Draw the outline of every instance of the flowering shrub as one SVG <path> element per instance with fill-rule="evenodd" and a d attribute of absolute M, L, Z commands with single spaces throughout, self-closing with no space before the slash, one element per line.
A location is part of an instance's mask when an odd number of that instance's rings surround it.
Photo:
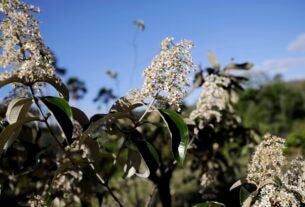
<path fill-rule="evenodd" d="M 246 78 L 229 73 L 232 69 L 247 70 L 253 66 L 249 63 L 232 63 L 222 68 L 213 53 L 207 54 L 212 67 L 196 72 L 193 85 L 189 79 L 195 67 L 190 52 L 194 44 L 186 39 L 176 43 L 172 38 L 165 38 L 161 44 L 161 51 L 144 71 L 144 88 L 131 90 L 129 94 L 116 100 L 107 114 L 96 114 L 90 118 L 80 109 L 70 106 L 69 101 L 70 94 L 74 100 L 80 99 L 86 90 L 84 83 L 75 78 L 69 80 L 66 86 L 56 74 L 56 62 L 54 56 L 44 43 L 34 16 L 40 10 L 16 0 L 1 0 L 0 5 L 1 18 L 0 59 L 0 66 L 6 70 L 0 75 L 0 87 L 11 84 L 13 88 L 11 95 L 3 104 L 4 109 L 0 114 L 2 119 L 0 123 L 0 203 L 4 206 L 99 206 L 103 205 L 110 206 L 191 206 L 225 206 L 213 199 L 236 207 L 236 200 L 229 195 L 225 184 L 232 183 L 241 173 L 243 169 L 236 167 L 247 162 L 247 152 L 257 141 L 252 130 L 243 127 L 240 118 L 234 113 L 233 104 L 238 101 L 237 91 L 242 90 L 242 83 Z M 243 192 L 247 191 L 249 195 L 242 203 L 249 206 L 300 206 L 304 201 L 304 161 L 301 156 L 291 161 L 283 154 L 284 140 L 278 137 L 268 135 L 257 148 L 248 169 L 247 183 L 257 186 L 255 191 L 251 192 L 243 187 Z M 195 88 L 201 88 L 202 92 L 194 110 L 188 110 L 183 103 L 186 96 Z M 58 91 L 58 96 L 45 95 L 48 83 Z M 111 98 L 115 98 L 111 90 L 103 88 L 96 101 L 106 94 Z M 144 30 L 143 22 L 137 23 Z M 108 73 L 115 79 L 117 74 Z M 145 108 L 143 113 L 138 107 Z M 183 195 L 181 189 L 188 192 Z"/>

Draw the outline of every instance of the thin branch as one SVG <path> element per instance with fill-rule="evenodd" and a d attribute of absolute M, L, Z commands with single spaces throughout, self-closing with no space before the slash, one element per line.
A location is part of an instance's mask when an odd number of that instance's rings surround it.
<path fill-rule="evenodd" d="M 146 203 L 145 207 L 150 207 L 154 197 L 155 197 L 155 195 L 157 191 L 157 185 L 154 185 L 154 187 Z"/>
<path fill-rule="evenodd" d="M 143 114 L 138 121 L 139 122 L 141 122 L 146 115 L 149 111 L 150 109 L 153 105 L 155 101 L 155 97 L 148 106 L 144 113 Z"/>
<path fill-rule="evenodd" d="M 95 168 L 93 164 L 91 164 L 93 163 L 89 164 L 90 168 L 94 171 L 95 175 L 101 184 L 105 187 L 112 197 L 117 203 L 120 207 L 123 207 L 122 203 L 119 200 L 113 192 L 111 188 L 109 186 L 107 182 L 105 182 L 105 180 L 97 173 Z M 87 158 L 88 162 L 90 162 L 90 159 Z"/>

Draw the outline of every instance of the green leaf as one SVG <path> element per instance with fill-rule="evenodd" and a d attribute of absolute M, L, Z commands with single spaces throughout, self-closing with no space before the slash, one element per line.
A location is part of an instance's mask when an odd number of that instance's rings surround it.
<path fill-rule="evenodd" d="M 16 122 L 16 121 L 24 118 L 29 110 L 32 104 L 32 99 L 30 98 L 15 98 L 9 103 L 6 114 L 7 121 L 11 124 Z"/>
<path fill-rule="evenodd" d="M 23 125 L 28 122 L 35 121 L 40 121 L 39 118 L 35 117 L 26 117 L 26 118 L 19 120 L 16 122 L 10 125 L 9 125 L 2 130 L 0 134 L 0 156 L 2 155 L 3 151 L 7 149 L 16 139 L 20 133 L 21 130 Z"/>
<path fill-rule="evenodd" d="M 220 65 L 215 54 L 211 51 L 208 51 L 208 59 L 214 69 L 219 69 L 220 67 Z"/>
<path fill-rule="evenodd" d="M 207 202 L 196 204 L 192 207 L 225 207 L 225 205 L 221 203 L 212 201 L 207 201 Z"/>
<path fill-rule="evenodd" d="M 240 205 L 242 206 L 243 204 L 249 196 L 250 194 L 250 193 L 246 188 L 242 186 L 240 189 L 239 197 L 240 201 Z"/>
<path fill-rule="evenodd" d="M 90 121 L 89 120 L 89 119 L 85 113 L 79 109 L 75 107 L 71 107 L 73 118 L 74 120 L 78 121 L 81 126 L 84 127 L 88 125 Z"/>
<path fill-rule="evenodd" d="M 57 121 L 58 122 L 66 137 L 68 143 L 71 144 L 72 142 L 73 127 L 72 120 L 72 111 L 69 105 L 65 100 L 65 99 L 57 97 L 45 96 L 47 97 L 40 97 L 40 99 L 46 106 L 54 116 Z"/>
<path fill-rule="evenodd" d="M 157 162 L 160 163 L 160 159 L 157 151 L 155 147 L 155 146 L 150 143 L 146 141 L 147 149 L 148 147 L 149 151 Z"/>
<path fill-rule="evenodd" d="M 175 112 L 171 110 L 159 110 L 159 111 L 169 130 L 172 140 L 172 151 L 175 159 L 181 167 L 183 165 L 186 154 L 189 141 L 189 135 L 187 126 L 181 116 Z"/>

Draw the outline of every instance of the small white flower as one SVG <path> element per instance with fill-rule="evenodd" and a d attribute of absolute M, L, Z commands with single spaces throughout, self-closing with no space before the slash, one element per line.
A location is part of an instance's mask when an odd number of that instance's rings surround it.
<path fill-rule="evenodd" d="M 3 17 L 0 24 L 0 43 L 2 50 L 0 56 L 0 67 L 9 68 L 10 70 L 0 75 L 0 79 L 4 79 L 16 74 L 23 79 L 25 83 L 32 83 L 40 80 L 46 77 L 52 78 L 56 78 L 53 64 L 54 62 L 54 58 L 51 52 L 44 44 L 39 29 L 37 20 L 33 19 L 32 13 L 38 10 L 34 7 L 23 3 L 19 0 L 1 0 L 0 6 Z"/>
<path fill-rule="evenodd" d="M 225 77 L 212 74 L 208 76 L 207 76 L 203 85 L 202 86 L 202 91 L 198 101 L 196 105 L 196 109 L 191 112 L 190 117 L 191 120 L 195 120 L 196 118 L 200 118 L 201 120 L 208 121 L 214 117 L 215 117 L 218 122 L 220 121 L 221 117 L 221 111 L 227 108 L 227 107 L 229 103 L 229 95 L 225 87 L 228 87 L 230 81 L 229 79 Z"/>
<path fill-rule="evenodd" d="M 189 81 L 188 76 L 192 70 L 194 70 L 193 60 L 189 51 L 193 46 L 192 42 L 187 40 L 183 40 L 176 44 L 173 43 L 173 38 L 166 38 L 161 44 L 161 51 L 159 55 L 155 56 L 150 66 L 149 66 L 144 70 L 144 74 L 145 78 L 143 88 L 138 92 L 137 96 L 145 98 L 154 98 L 158 103 L 162 105 L 167 104 L 178 108 L 185 95 L 190 84 L 190 79 Z"/>

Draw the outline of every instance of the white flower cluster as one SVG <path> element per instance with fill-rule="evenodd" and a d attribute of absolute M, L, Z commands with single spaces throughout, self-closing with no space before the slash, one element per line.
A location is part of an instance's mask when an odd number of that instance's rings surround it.
<path fill-rule="evenodd" d="M 79 184 L 83 178 L 83 174 L 82 171 L 78 170 L 69 170 L 61 174 L 56 177 L 53 183 L 52 190 L 56 192 L 61 192 L 64 194 L 61 196 L 59 196 L 55 198 L 52 202 L 53 206 L 65 206 L 73 204 L 72 206 L 75 206 L 76 202 L 77 203 L 81 202 L 78 196 L 81 192 L 81 188 L 77 186 L 79 186 Z"/>
<path fill-rule="evenodd" d="M 250 163 L 248 167 L 248 171 L 247 180 L 258 185 L 266 180 L 271 179 L 275 177 L 281 177 L 282 172 L 282 168 L 285 164 L 286 158 L 283 154 L 284 143 L 284 139 L 279 137 L 268 134 L 264 135 L 264 139 L 257 147 Z"/>
<path fill-rule="evenodd" d="M 258 195 L 255 199 L 255 201 L 252 206 L 255 207 L 271 207 L 275 206 L 292 207 L 296 207 L 300 206 L 300 202 L 305 203 L 305 161 L 303 157 L 298 157 L 291 161 L 283 155 L 284 143 L 284 139 L 267 134 L 262 142 L 258 146 L 252 158 L 252 160 L 248 167 L 247 181 L 262 187 L 261 188 Z M 264 182 L 269 181 L 275 181 L 264 186 Z M 277 179 L 281 184 L 274 183 Z"/>
<path fill-rule="evenodd" d="M 212 118 L 216 118 L 216 119 L 218 123 L 221 119 L 221 111 L 227 108 L 229 101 L 229 96 L 228 91 L 224 87 L 228 87 L 230 83 L 230 79 L 226 78 L 226 77 L 213 74 L 207 76 L 203 85 L 202 86 L 202 91 L 196 106 L 196 109 L 191 112 L 190 117 L 191 120 L 196 120 L 194 119 L 199 118 L 202 120 L 208 121 Z"/>
<path fill-rule="evenodd" d="M 47 206 L 42 196 L 38 195 L 36 195 L 32 197 L 28 200 L 27 205 L 27 206 L 32 207 L 45 207 Z"/>
<path fill-rule="evenodd" d="M 252 206 L 253 207 L 273 207 L 277 206 L 282 207 L 298 207 L 300 206 L 300 202 L 297 198 L 295 194 L 292 192 L 290 192 L 283 188 L 277 187 L 271 184 L 269 184 L 264 187 L 260 192 L 259 199 L 254 202 Z"/>
<path fill-rule="evenodd" d="M 194 68 L 192 57 L 189 50 L 193 47 L 193 43 L 187 40 L 183 40 L 176 44 L 173 43 L 173 38 L 165 38 L 161 44 L 161 51 L 159 55 L 155 56 L 150 66 L 147 67 L 144 71 L 145 80 L 144 81 L 144 85 L 142 89 L 138 91 L 136 96 L 139 98 L 154 98 L 158 103 L 162 105 L 167 104 L 174 106 L 178 108 L 180 104 L 187 92 L 187 88 L 191 85 L 188 76 Z M 133 93 L 135 95 L 134 90 Z"/>
<path fill-rule="evenodd" d="M 45 46 L 38 27 L 38 21 L 33 18 L 32 13 L 39 12 L 39 10 L 32 6 L 27 5 L 18 0 L 1 0 L 0 5 L 0 13 L 2 17 L 0 25 L 0 46 L 1 50 L 0 59 L 0 67 L 10 69 L 10 71 L 6 71 L 1 75 L 0 79 L 8 78 L 15 74 L 22 79 L 24 83 L 32 83 L 43 79 L 46 77 L 55 78 L 54 66 L 54 58 L 50 50 Z"/>
<path fill-rule="evenodd" d="M 285 184 L 286 188 L 296 193 L 301 197 L 301 200 L 304 204 L 305 202 L 305 159 L 302 157 L 298 157 L 291 161 L 291 162 L 288 169 L 282 178 L 282 182 Z"/>

